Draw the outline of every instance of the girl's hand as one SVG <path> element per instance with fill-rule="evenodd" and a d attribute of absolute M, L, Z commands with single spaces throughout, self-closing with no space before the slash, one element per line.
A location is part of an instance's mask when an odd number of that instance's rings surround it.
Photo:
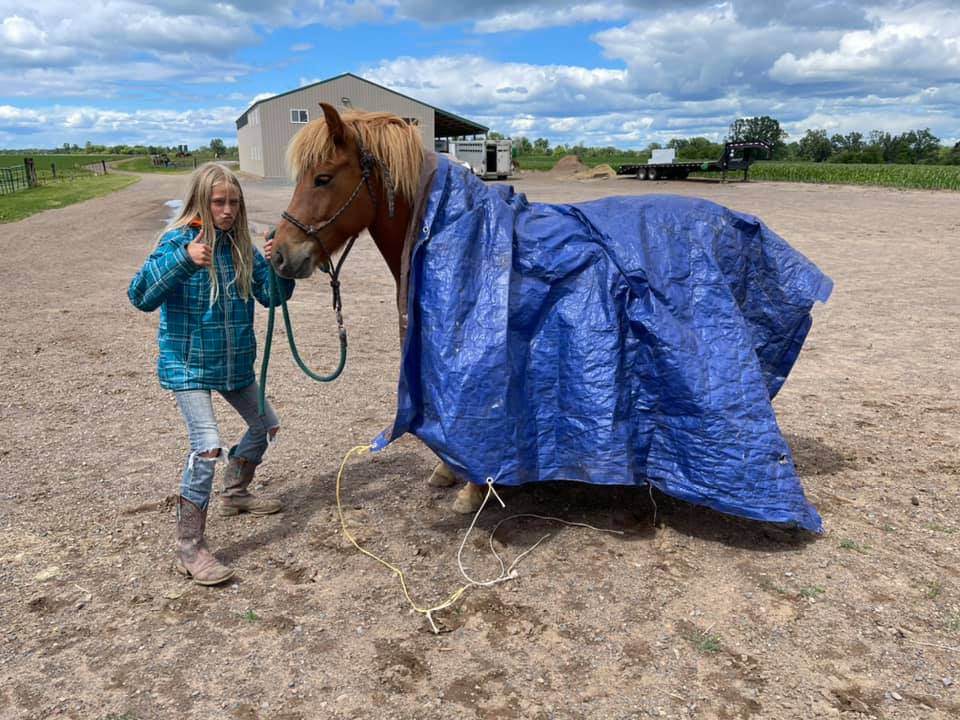
<path fill-rule="evenodd" d="M 268 262 L 271 261 L 272 251 L 274 239 L 269 232 L 264 233 L 265 245 L 264 243 L 263 253 L 265 258 Z"/>
<path fill-rule="evenodd" d="M 211 249 L 203 240 L 204 233 L 202 229 L 197 236 L 187 246 L 187 252 L 193 262 L 200 267 L 209 267 L 211 263 Z"/>

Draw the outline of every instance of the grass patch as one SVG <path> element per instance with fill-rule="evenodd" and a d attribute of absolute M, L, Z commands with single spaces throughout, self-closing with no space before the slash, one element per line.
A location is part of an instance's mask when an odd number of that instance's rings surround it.
<path fill-rule="evenodd" d="M 947 625 L 948 630 L 954 633 L 960 633 L 960 612 L 955 612 L 952 617 L 948 620 Z"/>
<path fill-rule="evenodd" d="M 717 653 L 722 647 L 721 642 L 718 636 L 712 635 L 708 632 L 697 630 L 692 630 L 686 637 L 699 651 L 706 653 Z"/>
<path fill-rule="evenodd" d="M 254 623 L 260 619 L 259 617 L 253 609 L 249 609 L 240 615 L 242 620 L 250 623 Z"/>
<path fill-rule="evenodd" d="M 775 583 L 771 579 L 764 578 L 760 583 L 760 588 L 768 592 L 772 592 L 784 596 L 786 596 L 790 594 L 786 588 Z"/>
<path fill-rule="evenodd" d="M 839 546 L 841 549 L 850 550 L 863 554 L 865 554 L 869 548 L 867 545 L 862 545 L 851 539 L 844 539 L 840 541 Z"/>
<path fill-rule="evenodd" d="M 927 599 L 934 599 L 938 597 L 942 594 L 943 588 L 941 581 L 938 579 L 931 581 L 927 581 L 923 583 L 925 590 L 924 594 Z"/>
<path fill-rule="evenodd" d="M 0 224 L 13 222 L 46 210 L 63 207 L 105 195 L 138 182 L 138 177 L 110 174 L 101 176 L 84 176 L 62 182 L 53 182 L 37 187 L 23 190 L 10 194 L 0 195 Z"/>
<path fill-rule="evenodd" d="M 823 588 L 816 586 L 804 586 L 799 591 L 799 597 L 807 599 L 815 598 L 826 592 Z"/>

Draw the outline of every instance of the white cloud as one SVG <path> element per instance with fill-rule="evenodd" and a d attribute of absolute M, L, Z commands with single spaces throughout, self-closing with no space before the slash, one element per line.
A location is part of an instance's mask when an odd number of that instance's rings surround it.
<path fill-rule="evenodd" d="M 553 142 L 641 146 L 672 137 L 702 135 L 719 141 L 734 118 L 753 115 L 776 116 L 794 140 L 818 122 L 842 132 L 929 126 L 942 137 L 960 136 L 960 16 L 946 0 L 816 0 L 623 0 L 575 2 L 557 0 L 292 0 L 198 3 L 194 0 L 93 0 L 89 2 L 0 0 L 0 146 L 86 141 L 208 142 L 210 137 L 235 138 L 234 119 L 255 101 L 274 95 L 264 87 L 287 90 L 349 71 L 425 102 L 471 118 L 505 134 L 548 138 Z M 568 63 L 537 62 L 538 43 L 556 36 L 554 27 L 606 27 L 571 47 Z M 399 23 L 413 57 L 394 57 L 350 27 L 358 22 Z M 339 64 L 336 54 L 310 65 L 331 35 L 331 26 L 352 36 L 369 58 L 365 63 Z M 606 62 L 581 60 L 599 49 Z M 504 44 L 503 31 L 519 37 L 519 44 Z M 429 27 L 418 35 L 417 22 Z"/>
<path fill-rule="evenodd" d="M 220 137 L 232 142 L 235 137 L 235 120 L 241 111 L 234 107 L 221 107 L 187 111 L 172 109 L 127 112 L 102 109 L 90 106 L 76 107 L 56 106 L 38 110 L 2 104 L 0 108 L 0 133 L 23 139 L 25 131 L 31 131 L 27 137 L 42 138 L 43 142 L 26 143 L 31 146 L 57 147 L 66 141 L 81 144 L 87 140 L 99 144 L 177 144 L 185 142 L 193 146 L 207 143 L 212 137 Z"/>
<path fill-rule="evenodd" d="M 487 112 L 517 112 L 521 106 L 528 111 L 560 108 L 584 102 L 604 103 L 604 98 L 616 96 L 622 101 L 628 100 L 626 70 L 518 63 L 498 63 L 479 56 L 439 56 L 421 59 L 403 58 L 384 62 L 361 73 L 367 79 L 435 105 L 470 113 L 481 107 Z"/>
<path fill-rule="evenodd" d="M 22 48 L 44 43 L 46 39 L 46 33 L 42 31 L 32 22 L 17 15 L 13 15 L 4 19 L 0 27 L 0 42 L 6 45 L 11 45 Z"/>
<path fill-rule="evenodd" d="M 48 122 L 45 114 L 32 109 L 15 107 L 10 105 L 0 105 L 0 129 L 20 129 L 42 127 Z"/>
<path fill-rule="evenodd" d="M 785 53 L 772 65 L 770 76 L 775 80 L 788 84 L 885 81 L 891 78 L 920 77 L 951 79 L 960 78 L 960 19 L 954 11 L 917 13 L 907 17 L 892 13 L 876 15 L 877 28 L 846 32 L 834 48 L 819 48 L 805 54 Z"/>
<path fill-rule="evenodd" d="M 516 11 L 507 10 L 487 19 L 475 21 L 474 30 L 479 33 L 524 32 L 548 27 L 567 26 L 590 22 L 618 20 L 627 15 L 628 11 L 622 3 L 587 3 L 567 5 L 563 7 L 547 9 L 538 8 Z"/>

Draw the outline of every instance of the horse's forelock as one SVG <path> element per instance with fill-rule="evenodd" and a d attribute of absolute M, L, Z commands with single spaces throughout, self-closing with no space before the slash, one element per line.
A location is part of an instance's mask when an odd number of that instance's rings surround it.
<path fill-rule="evenodd" d="M 302 175 L 316 165 L 329 159 L 333 152 L 333 145 L 325 120 L 319 119 L 307 124 L 294 135 L 287 149 L 287 163 L 292 180 L 297 182 L 301 179 Z"/>
<path fill-rule="evenodd" d="M 356 135 L 367 149 L 388 168 L 396 186 L 396 190 L 408 203 L 412 203 L 419 183 L 419 177 L 422 165 L 422 140 L 417 127 L 390 113 L 351 111 L 341 114 L 344 125 Z M 317 119 L 308 124 L 295 135 L 288 148 L 287 159 L 293 181 L 297 181 L 314 166 L 331 158 L 335 149 L 325 120 Z"/>

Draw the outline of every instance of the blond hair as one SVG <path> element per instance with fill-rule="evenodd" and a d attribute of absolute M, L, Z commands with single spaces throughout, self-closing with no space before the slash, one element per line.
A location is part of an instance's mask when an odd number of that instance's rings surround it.
<path fill-rule="evenodd" d="M 229 284 L 235 286 L 240 297 L 246 300 L 250 300 L 254 260 L 253 245 L 249 230 L 243 192 L 238 179 L 232 171 L 219 163 L 209 162 L 198 167 L 191 175 L 180 213 L 163 232 L 190 225 L 199 220 L 202 227 L 204 240 L 215 251 L 211 253 L 211 263 L 208 269 L 211 284 L 210 299 L 211 306 L 217 301 L 220 291 L 215 258 L 216 243 L 222 238 L 229 239 L 234 263 L 235 277 Z M 213 190 L 216 185 L 229 185 L 236 189 L 239 196 L 239 208 L 232 228 L 218 236 L 210 207 Z"/>

